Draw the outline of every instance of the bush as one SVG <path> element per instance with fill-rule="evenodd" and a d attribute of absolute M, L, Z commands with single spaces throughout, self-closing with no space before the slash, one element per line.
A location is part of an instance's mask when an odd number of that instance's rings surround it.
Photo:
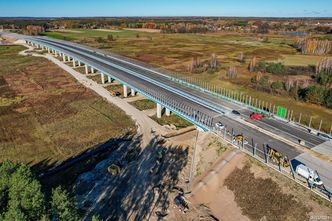
<path fill-rule="evenodd" d="M 258 82 L 261 86 L 266 87 L 270 87 L 269 81 L 269 77 L 267 76 L 263 76 L 263 78 L 262 76 Z"/>
<path fill-rule="evenodd" d="M 315 78 L 318 84 L 319 83 L 321 85 L 326 86 L 328 84 L 332 83 L 332 75 L 331 75 L 326 72 L 321 72 L 317 74 Z"/>
<path fill-rule="evenodd" d="M 266 66 L 266 71 L 270 73 L 279 75 L 284 74 L 285 74 L 287 70 L 285 66 L 283 64 L 279 63 L 268 63 L 267 68 Z"/>
<path fill-rule="evenodd" d="M 328 89 L 330 90 L 326 90 L 325 95 L 325 103 L 326 107 L 331 108 L 332 108 L 332 89 Z"/>
<path fill-rule="evenodd" d="M 325 91 L 323 87 L 322 86 L 314 85 L 305 89 L 304 98 L 305 100 L 310 102 L 313 103 L 319 104 L 323 104 L 325 99 Z"/>
<path fill-rule="evenodd" d="M 275 63 L 273 62 L 269 63 L 262 61 L 260 63 L 259 61 L 255 68 L 255 72 L 256 71 L 266 72 L 279 75 L 284 74 L 286 74 L 287 70 L 287 69 L 283 64 L 279 63 Z"/>
<path fill-rule="evenodd" d="M 284 83 L 281 81 L 276 81 L 271 84 L 271 88 L 274 90 L 279 90 L 284 88 Z"/>

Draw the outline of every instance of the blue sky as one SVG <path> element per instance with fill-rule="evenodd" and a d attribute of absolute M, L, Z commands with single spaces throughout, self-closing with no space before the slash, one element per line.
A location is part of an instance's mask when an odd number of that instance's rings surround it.
<path fill-rule="evenodd" d="M 250 16 L 273 17 L 332 17 L 332 0 L 199 0 L 106 0 L 10 0 L 0 0 L 0 17 L 22 16 L 41 17 L 50 17 L 105 16 Z"/>

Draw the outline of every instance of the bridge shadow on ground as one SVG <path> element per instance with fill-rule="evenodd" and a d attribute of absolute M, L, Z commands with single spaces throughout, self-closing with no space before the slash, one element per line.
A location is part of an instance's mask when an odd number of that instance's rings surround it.
<path fill-rule="evenodd" d="M 108 159 L 101 162 L 92 170 L 80 176 L 74 188 L 80 208 L 86 211 L 86 215 L 85 220 L 90 220 L 93 215 L 98 215 L 104 220 L 138 220 L 149 219 L 155 209 L 166 211 L 170 204 L 169 199 L 169 190 L 176 186 L 181 176 L 181 172 L 188 162 L 188 148 L 184 148 L 180 146 L 166 146 L 163 141 L 155 137 L 144 150 L 140 151 L 140 139 L 135 140 L 128 145 L 122 145 L 115 151 L 111 155 Z M 139 150 L 140 152 L 136 151 L 137 155 L 132 160 L 118 175 L 111 175 L 107 170 L 108 166 L 125 157 L 127 153 L 133 150 Z M 151 169 L 156 165 L 157 150 L 163 147 L 166 151 L 161 164 L 157 168 L 157 173 L 151 173 Z"/>
<path fill-rule="evenodd" d="M 88 171 L 94 168 L 97 163 L 107 157 L 111 153 L 118 148 L 121 143 L 128 142 L 132 141 L 133 135 L 128 134 L 121 137 L 109 139 L 109 140 L 103 143 L 94 146 L 79 154 L 69 158 L 61 163 L 55 162 L 51 159 L 45 159 L 36 164 L 31 166 L 32 170 L 36 173 L 44 187 L 46 191 L 50 191 L 54 187 L 60 185 L 64 186 L 68 188 L 74 183 L 76 179 L 80 174 Z"/>

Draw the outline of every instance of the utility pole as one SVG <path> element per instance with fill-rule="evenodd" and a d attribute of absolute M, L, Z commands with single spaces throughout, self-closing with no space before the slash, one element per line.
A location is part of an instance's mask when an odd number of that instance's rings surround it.
<path fill-rule="evenodd" d="M 191 167 L 189 177 L 188 190 L 191 191 L 192 191 L 192 183 L 194 174 L 195 164 L 196 152 L 197 146 L 197 142 L 199 133 L 199 129 L 197 128 L 195 129 L 197 130 L 196 134 L 194 146 L 194 151 L 193 153 Z"/>

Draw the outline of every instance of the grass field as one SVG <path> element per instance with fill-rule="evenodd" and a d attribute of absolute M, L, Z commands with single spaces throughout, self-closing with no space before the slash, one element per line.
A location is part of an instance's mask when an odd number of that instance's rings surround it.
<path fill-rule="evenodd" d="M 177 115 L 173 114 L 169 116 L 164 115 L 160 118 L 156 118 L 158 117 L 155 115 L 151 118 L 161 125 L 173 125 L 178 129 L 185 128 L 192 125 L 191 123 L 180 117 Z"/>
<path fill-rule="evenodd" d="M 314 126 L 318 127 L 320 120 L 323 119 L 323 129 L 329 133 L 332 122 L 332 110 L 319 106 L 297 101 L 285 95 L 280 96 L 258 91 L 250 87 L 250 79 L 255 75 L 247 70 L 249 59 L 256 55 L 258 61 L 262 60 L 273 61 L 280 61 L 288 65 L 312 65 L 317 63 L 321 57 L 317 56 L 311 56 L 298 54 L 297 50 L 289 45 L 295 42 L 295 36 L 269 35 L 239 34 L 229 33 L 191 34 L 169 34 L 140 32 L 137 39 L 138 32 L 129 30 L 119 30 L 119 32 L 109 32 L 94 30 L 85 30 L 75 29 L 74 32 L 70 31 L 66 33 L 60 32 L 47 33 L 47 35 L 51 35 L 55 34 L 77 39 L 74 41 L 126 56 L 178 73 L 183 76 L 190 77 L 194 77 L 225 88 L 235 90 L 277 105 L 282 105 L 293 111 L 296 117 L 302 112 L 303 121 L 308 123 L 309 116 L 313 116 Z M 212 53 L 216 53 L 218 60 L 221 64 L 220 70 L 214 73 L 205 72 L 197 74 L 187 72 L 187 67 L 193 57 L 198 56 L 203 61 L 208 61 Z M 237 79 L 229 80 L 226 75 L 226 69 L 231 65 L 237 67 Z M 116 40 L 114 41 L 96 42 L 96 37 L 102 37 L 106 38 L 108 34 L 112 34 Z M 246 59 L 246 63 L 241 65 L 237 58 L 242 51 Z M 273 76 L 269 75 L 272 80 L 284 80 L 288 77 Z"/>
<path fill-rule="evenodd" d="M 0 46 L 0 144 L 0 162 L 7 159 L 32 165 L 42 162 L 54 163 L 62 161 L 100 143 L 104 142 L 112 138 L 135 132 L 134 122 L 119 108 L 104 101 L 91 91 L 80 85 L 74 78 L 52 63 L 42 58 L 19 56 L 17 53 L 24 48 L 20 46 Z"/>
<path fill-rule="evenodd" d="M 131 104 L 137 108 L 137 109 L 142 111 L 145 110 L 156 108 L 156 106 L 155 102 L 152 101 L 147 99 L 142 99 L 144 100 L 139 100 L 132 102 L 129 103 Z"/>

